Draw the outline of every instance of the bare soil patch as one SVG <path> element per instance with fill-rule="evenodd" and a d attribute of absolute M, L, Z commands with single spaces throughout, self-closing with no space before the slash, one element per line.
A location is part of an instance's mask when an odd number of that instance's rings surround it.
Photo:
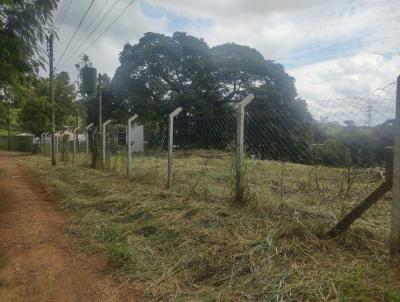
<path fill-rule="evenodd" d="M 139 298 L 137 292 L 126 283 L 119 282 L 103 273 L 106 268 L 106 261 L 99 256 L 90 257 L 76 252 L 76 242 L 65 231 L 69 219 L 62 211 L 58 210 L 53 199 L 42 184 L 31 177 L 26 169 L 15 161 L 16 154 L 0 152 L 0 301 L 143 301 L 143 298 Z"/>

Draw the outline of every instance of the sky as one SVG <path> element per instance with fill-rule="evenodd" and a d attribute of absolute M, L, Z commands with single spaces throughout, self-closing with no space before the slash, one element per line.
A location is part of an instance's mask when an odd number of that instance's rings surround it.
<path fill-rule="evenodd" d="M 118 57 L 125 43 L 137 43 L 144 33 L 151 31 L 170 35 L 176 31 L 183 31 L 202 38 L 211 46 L 232 42 L 249 46 L 255 48 L 263 54 L 266 59 L 271 59 L 283 65 L 288 73 L 295 77 L 299 96 L 307 100 L 310 109 L 316 117 L 321 117 L 326 113 L 332 111 L 346 113 L 346 108 L 332 109 L 345 104 L 332 102 L 329 106 L 321 106 L 321 100 L 352 99 L 353 106 L 357 98 L 371 94 L 375 95 L 378 88 L 389 87 L 386 91 L 378 93 L 380 100 L 392 99 L 385 104 L 379 105 L 373 104 L 376 116 L 393 114 L 393 96 L 395 90 L 391 86 L 400 72 L 400 19 L 399 0 L 211 0 L 136 0 L 127 8 L 131 0 L 95 0 L 79 30 L 59 63 L 58 62 L 79 23 L 92 0 L 72 0 L 67 14 L 58 31 L 59 40 L 55 43 L 55 59 L 57 71 L 65 70 L 74 74 L 74 66 L 83 52 L 87 53 L 99 72 L 105 72 L 112 76 L 119 64 Z M 103 17 L 115 3 L 115 7 L 104 17 L 103 21 L 94 33 L 90 35 L 91 30 Z M 101 34 L 122 11 L 121 17 L 102 35 Z M 365 110 L 367 104 L 363 104 L 362 108 L 348 108 L 355 113 Z"/>

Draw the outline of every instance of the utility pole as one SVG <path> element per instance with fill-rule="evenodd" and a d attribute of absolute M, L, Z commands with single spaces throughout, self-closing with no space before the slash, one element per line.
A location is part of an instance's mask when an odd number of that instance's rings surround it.
<path fill-rule="evenodd" d="M 54 65 L 53 67 L 54 60 L 53 45 L 54 37 L 53 33 L 50 33 L 49 40 L 49 64 L 50 68 L 49 72 L 50 86 L 50 96 L 52 107 L 52 127 L 51 142 L 52 166 L 56 166 L 55 142 L 55 119 L 54 88 L 54 82 L 53 84 L 54 76 Z"/>

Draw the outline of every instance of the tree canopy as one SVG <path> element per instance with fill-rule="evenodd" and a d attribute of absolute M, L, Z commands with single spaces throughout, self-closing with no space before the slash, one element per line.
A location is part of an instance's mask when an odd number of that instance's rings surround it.
<path fill-rule="evenodd" d="M 40 66 L 43 66 L 43 54 L 39 46 L 45 39 L 47 33 L 51 26 L 51 13 L 57 6 L 59 0 L 0 0 L 0 7 L 0 88 L 20 82 L 24 79 L 25 75 L 37 71 Z"/>
<path fill-rule="evenodd" d="M 32 83 L 29 90 L 27 90 L 27 95 L 24 102 L 22 102 L 20 114 L 21 129 L 28 132 L 38 135 L 44 132 L 51 130 L 51 116 L 53 107 L 49 99 L 48 92 L 49 88 L 48 79 L 42 79 L 36 78 Z M 76 101 L 76 95 L 75 86 L 70 83 L 70 79 L 68 73 L 62 72 L 54 76 L 55 96 L 55 113 L 56 129 L 62 129 L 66 126 L 76 125 L 76 117 L 80 114 L 78 104 Z"/>
<path fill-rule="evenodd" d="M 182 32 L 176 32 L 171 36 L 155 33 L 147 33 L 134 45 L 126 44 L 120 55 L 120 65 L 117 69 L 112 82 L 112 90 L 117 100 L 116 104 L 128 111 L 136 113 L 144 120 L 157 120 L 180 105 L 185 111 L 181 116 L 218 116 L 232 112 L 234 103 L 240 101 L 251 92 L 255 94 L 256 98 L 247 110 L 249 114 L 263 112 L 265 116 L 250 121 L 255 132 L 265 130 L 268 126 L 278 129 L 275 134 L 285 138 L 286 143 L 299 146 L 307 145 L 314 133 L 315 124 L 304 100 L 298 99 L 294 79 L 285 72 L 283 66 L 270 60 L 265 60 L 261 53 L 250 47 L 229 43 L 210 48 L 205 41 Z M 263 136 L 254 134 L 254 140 L 247 143 L 255 148 L 261 144 L 258 138 Z M 273 156 L 272 146 L 264 146 L 268 156 Z M 219 139 L 221 135 L 213 128 L 213 132 Z"/>

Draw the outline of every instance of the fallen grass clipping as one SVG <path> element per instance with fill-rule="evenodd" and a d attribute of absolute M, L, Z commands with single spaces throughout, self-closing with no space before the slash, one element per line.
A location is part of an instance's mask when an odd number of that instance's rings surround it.
<path fill-rule="evenodd" d="M 345 234 L 333 240 L 320 240 L 319 236 L 333 226 L 340 216 L 363 198 L 380 183 L 374 176 L 364 175 L 352 183 L 351 191 L 346 189 L 346 172 L 337 169 L 284 164 L 270 161 L 256 161 L 248 164 L 249 175 L 247 181 L 251 191 L 249 204 L 244 207 L 234 206 L 228 198 L 218 197 L 216 183 L 211 184 L 212 190 L 206 188 L 209 175 L 204 175 L 200 187 L 205 189 L 204 194 L 185 194 L 178 187 L 185 187 L 185 177 L 181 177 L 176 190 L 166 191 L 159 182 L 141 181 L 139 177 L 131 180 L 106 171 L 100 171 L 61 163 L 51 169 L 48 159 L 38 156 L 31 156 L 22 161 L 46 183 L 56 189 L 61 207 L 73 213 L 74 221 L 70 229 L 87 243 L 86 249 L 103 250 L 109 257 L 111 266 L 115 273 L 138 284 L 151 300 L 164 301 L 400 301 L 399 291 L 395 288 L 395 278 L 387 249 L 386 240 L 389 224 L 389 202 L 385 200 L 379 202 Z M 201 159 L 193 159 L 193 166 L 200 166 Z M 207 162 L 208 168 L 219 164 Z M 221 166 L 230 166 L 226 161 Z M 194 179 L 187 177 L 188 183 Z"/>

